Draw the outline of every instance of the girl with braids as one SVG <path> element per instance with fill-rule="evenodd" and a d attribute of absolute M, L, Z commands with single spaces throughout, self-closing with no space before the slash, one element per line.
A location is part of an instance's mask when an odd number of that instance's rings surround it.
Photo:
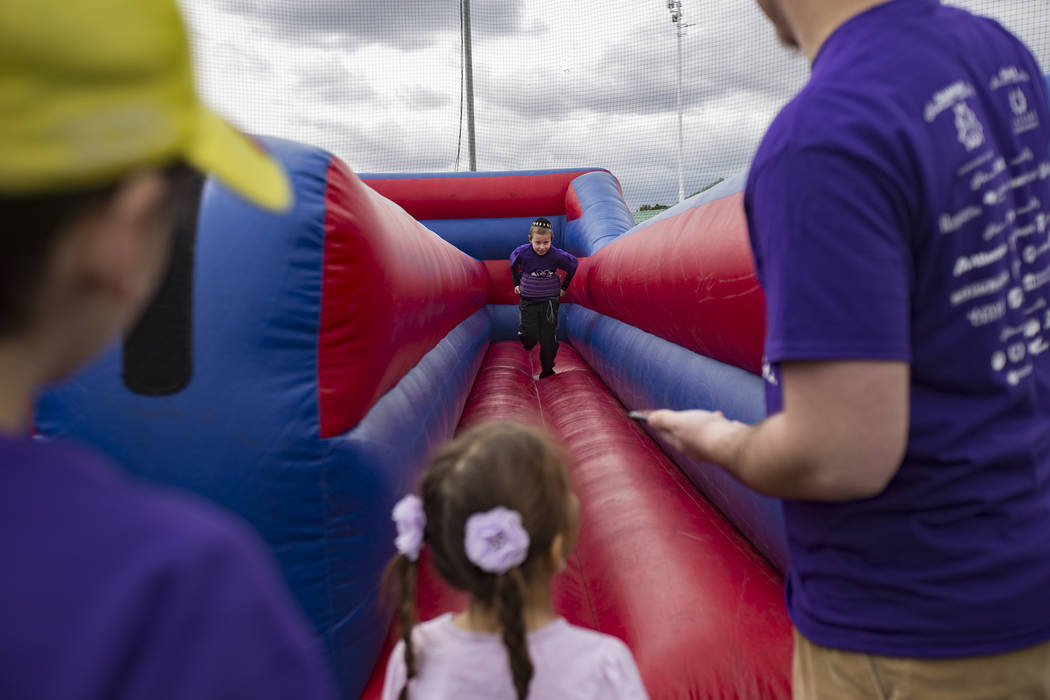
<path fill-rule="evenodd" d="M 630 651 L 619 639 L 571 625 L 553 613 L 550 582 L 574 547 L 580 507 L 572 492 L 562 453 L 544 433 L 517 424 L 494 422 L 468 431 L 436 453 L 424 473 L 420 497 L 408 495 L 394 507 L 398 553 L 390 567 L 399 584 L 399 613 L 403 637 L 390 656 L 383 692 L 383 700 L 444 698 L 541 700 L 546 698 L 613 699 L 648 698 Z M 468 609 L 416 625 L 415 588 L 418 555 L 426 543 L 438 574 L 450 585 L 471 595 Z"/>

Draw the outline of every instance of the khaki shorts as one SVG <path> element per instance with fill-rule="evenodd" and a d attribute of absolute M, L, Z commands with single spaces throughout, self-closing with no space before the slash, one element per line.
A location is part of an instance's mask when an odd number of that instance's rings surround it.
<path fill-rule="evenodd" d="M 987 656 L 935 660 L 889 657 L 842 651 L 819 646 L 807 640 L 796 630 L 793 669 L 793 700 L 1050 700 L 1050 641 L 1017 651 Z"/>

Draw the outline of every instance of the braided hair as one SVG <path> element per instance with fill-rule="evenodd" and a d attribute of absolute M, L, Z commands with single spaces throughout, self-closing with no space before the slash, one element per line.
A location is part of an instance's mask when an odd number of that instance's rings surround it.
<path fill-rule="evenodd" d="M 417 622 L 416 601 L 416 587 L 418 568 L 416 563 L 403 554 L 398 554 L 392 563 L 393 569 L 396 573 L 399 582 L 398 591 L 398 618 L 404 644 L 404 661 L 406 669 L 406 683 L 399 693 L 399 700 L 408 700 L 408 681 L 416 676 L 416 657 L 411 637 L 412 630 Z"/>
<path fill-rule="evenodd" d="M 423 476 L 421 494 L 426 520 L 424 538 L 436 570 L 449 585 L 472 595 L 472 603 L 492 612 L 498 621 L 518 699 L 525 700 L 535 669 L 528 651 L 525 624 L 526 601 L 529 585 L 552 576 L 548 555 L 556 537 L 570 530 L 571 490 L 562 450 L 542 431 L 509 422 L 491 422 L 465 432 L 434 455 Z M 468 559 L 464 542 L 467 519 L 473 514 L 488 511 L 500 505 L 518 512 L 529 537 L 529 553 L 522 563 L 502 574 L 485 572 Z M 421 650 L 411 649 L 411 628 L 416 622 L 415 599 L 416 564 L 399 555 L 392 564 L 400 583 L 399 614 L 405 646 L 405 661 L 408 680 L 415 676 Z M 407 682 L 399 698 L 407 700 Z"/>

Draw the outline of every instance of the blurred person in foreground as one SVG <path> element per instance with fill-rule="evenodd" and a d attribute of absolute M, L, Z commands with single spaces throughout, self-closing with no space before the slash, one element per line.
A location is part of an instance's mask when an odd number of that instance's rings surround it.
<path fill-rule="evenodd" d="M 653 411 L 648 420 L 671 444 L 696 459 L 717 463 L 758 492 L 783 499 L 791 562 L 787 578 L 787 606 L 796 630 L 793 691 L 796 698 L 1050 698 L 1050 194 L 1050 113 L 1041 69 L 1023 44 L 995 22 L 931 0 L 758 0 L 784 44 L 800 49 L 812 64 L 811 80 L 770 126 L 748 176 L 745 205 L 757 271 L 768 301 L 764 372 L 769 418 L 751 427 L 709 411 Z"/>
<path fill-rule="evenodd" d="M 254 203 L 279 211 L 290 206 L 291 192 L 285 173 L 258 148 L 197 102 L 184 24 L 171 0 L 5 0 L 0 8 L 0 570 L 0 697 L 23 700 L 206 699 L 227 698 L 329 700 L 335 696 L 320 646 L 258 537 L 242 522 L 203 501 L 137 484 L 96 453 L 73 446 L 33 441 L 25 410 L 42 386 L 71 374 L 133 326 L 167 270 L 172 243 L 172 222 L 199 173 L 209 173 Z"/>

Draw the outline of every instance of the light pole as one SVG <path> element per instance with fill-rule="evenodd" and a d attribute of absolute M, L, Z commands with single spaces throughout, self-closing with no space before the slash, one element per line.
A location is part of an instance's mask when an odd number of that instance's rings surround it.
<path fill-rule="evenodd" d="M 467 103 L 468 147 L 470 170 L 476 172 L 474 113 L 474 106 L 472 60 L 471 33 L 470 6 L 470 0 L 461 0 L 462 26 L 462 38 L 464 57 L 466 99 Z"/>
<path fill-rule="evenodd" d="M 667 7 L 671 14 L 671 18 L 676 30 L 676 84 L 678 131 L 678 201 L 682 202 L 684 198 L 683 155 L 683 135 L 682 104 L 681 51 L 682 38 L 688 25 L 684 21 L 684 16 L 681 0 L 667 0 Z"/>

